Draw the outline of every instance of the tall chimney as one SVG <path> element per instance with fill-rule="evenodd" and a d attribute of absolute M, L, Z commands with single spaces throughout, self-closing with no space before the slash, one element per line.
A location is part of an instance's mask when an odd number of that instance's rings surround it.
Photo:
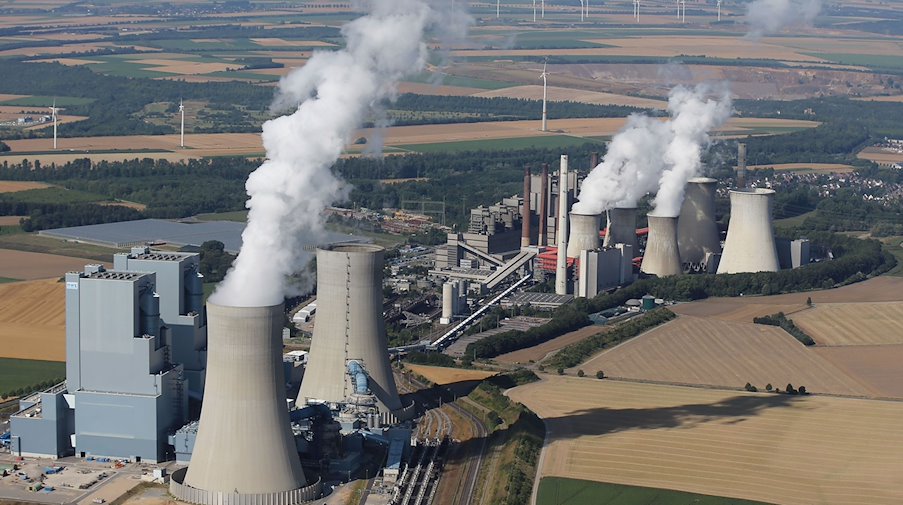
<path fill-rule="evenodd" d="M 567 219 L 568 193 L 568 155 L 561 155 L 560 162 L 559 187 L 558 227 L 557 238 L 558 243 L 555 288 L 558 295 L 567 295 L 567 230 L 568 226 Z"/>
<path fill-rule="evenodd" d="M 737 180 L 737 189 L 741 190 L 747 188 L 746 174 L 746 143 L 738 143 L 738 157 Z"/>
<path fill-rule="evenodd" d="M 548 234 L 547 226 L 548 206 L 548 178 L 549 180 L 548 164 L 544 162 L 542 169 L 542 174 L 540 192 L 540 206 L 539 219 L 538 242 L 538 246 L 547 246 L 548 244 L 547 238 Z"/>
<path fill-rule="evenodd" d="M 730 191 L 731 211 L 729 227 L 717 273 L 735 273 L 773 271 L 779 271 L 779 266 L 772 222 L 772 202 L 775 194 L 775 190 L 760 188 L 750 188 L 750 189 Z"/>
<path fill-rule="evenodd" d="M 524 188 L 522 214 L 522 230 L 521 247 L 529 247 L 531 244 L 531 210 L 530 206 L 531 194 L 531 173 L 529 167 L 525 167 L 524 174 Z"/>
<path fill-rule="evenodd" d="M 595 151 L 593 151 L 592 153 L 591 151 L 590 164 L 590 170 L 594 169 L 599 163 L 599 153 Z"/>

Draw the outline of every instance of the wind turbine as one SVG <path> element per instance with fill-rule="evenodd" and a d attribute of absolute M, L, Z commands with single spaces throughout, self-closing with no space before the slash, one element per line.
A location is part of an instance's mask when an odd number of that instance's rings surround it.
<path fill-rule="evenodd" d="M 55 105 L 55 98 L 53 104 L 50 108 L 52 121 L 53 121 L 53 150 L 57 149 L 57 143 L 58 121 L 58 109 Z"/>
<path fill-rule="evenodd" d="M 686 5 L 685 0 L 677 0 L 677 16 L 678 20 L 685 23 Z"/>
<path fill-rule="evenodd" d="M 182 99 L 180 99 L 179 111 L 181 116 L 180 140 L 180 147 L 185 147 L 184 140 L 185 116 L 185 111 Z"/>
<path fill-rule="evenodd" d="M 500 0 L 497 0 L 497 8 L 496 10 L 497 20 L 500 16 Z"/>
<path fill-rule="evenodd" d="M 545 10 L 545 1 L 543 0 L 541 2 L 541 16 L 544 20 Z"/>
<path fill-rule="evenodd" d="M 536 0 L 533 0 L 533 22 L 536 23 L 537 19 L 537 13 L 536 4 Z"/>
<path fill-rule="evenodd" d="M 580 0 L 580 11 L 581 21 L 582 23 L 585 19 L 584 14 L 584 8 L 585 0 Z"/>
<path fill-rule="evenodd" d="M 719 23 L 721 20 L 721 12 L 722 0 L 717 0 L 717 16 Z"/>
<path fill-rule="evenodd" d="M 634 18 L 636 22 L 639 22 L 640 18 L 640 1 L 638 0 L 633 0 L 634 12 Z"/>
<path fill-rule="evenodd" d="M 539 77 L 543 80 L 543 96 L 542 111 L 542 115 L 541 132 L 548 132 L 547 123 L 547 78 L 549 74 L 547 71 L 547 63 L 544 63 L 543 70 Z"/>

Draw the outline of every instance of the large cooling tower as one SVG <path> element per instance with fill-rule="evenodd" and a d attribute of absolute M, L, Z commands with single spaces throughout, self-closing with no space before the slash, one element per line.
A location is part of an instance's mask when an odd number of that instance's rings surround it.
<path fill-rule="evenodd" d="M 677 217 L 672 217 L 648 215 L 649 233 L 641 267 L 642 272 L 663 277 L 682 273 L 682 269 L 678 250 L 677 231 Z"/>
<path fill-rule="evenodd" d="M 608 216 L 607 231 L 604 242 L 604 246 L 611 247 L 618 243 L 622 243 L 631 245 L 633 252 L 638 251 L 638 247 L 636 233 L 637 210 L 635 207 L 627 208 L 616 207 L 608 211 Z"/>
<path fill-rule="evenodd" d="M 208 349 L 206 384 L 198 432 L 189 466 L 182 482 L 174 483 L 171 488 L 180 499 L 202 504 L 223 503 L 299 503 L 304 501 L 306 483 L 290 427 L 285 398 L 285 383 L 282 364 L 282 330 L 284 318 L 282 305 L 263 307 L 228 307 L 207 303 Z"/>
<path fill-rule="evenodd" d="M 682 263 L 700 264 L 704 262 L 707 253 L 721 253 L 718 227 L 715 218 L 715 193 L 717 181 L 711 178 L 693 178 L 688 181 L 684 200 L 681 209 L 677 227 L 678 246 Z"/>
<path fill-rule="evenodd" d="M 727 236 L 717 273 L 732 273 L 774 271 L 779 270 L 779 265 L 772 225 L 772 202 L 775 191 L 756 187 L 743 190 L 734 190 L 730 191 L 731 213 Z"/>
<path fill-rule="evenodd" d="M 375 397 L 381 413 L 395 413 L 399 418 L 402 407 L 390 365 L 383 312 L 382 279 L 384 264 L 384 249 L 378 246 L 363 244 L 344 244 L 323 247 L 317 250 L 317 284 L 318 310 L 307 366 L 297 401 L 299 407 L 311 401 L 343 403 L 353 394 L 354 388 L 346 372 L 347 364 L 352 360 L 360 363 L 369 377 L 368 386 Z"/>
<path fill-rule="evenodd" d="M 572 211 L 570 215 L 569 238 L 567 244 L 567 258 L 579 258 L 580 252 L 585 250 L 589 251 L 598 249 L 600 245 L 599 233 L 601 216 L 597 214 L 582 214 Z"/>

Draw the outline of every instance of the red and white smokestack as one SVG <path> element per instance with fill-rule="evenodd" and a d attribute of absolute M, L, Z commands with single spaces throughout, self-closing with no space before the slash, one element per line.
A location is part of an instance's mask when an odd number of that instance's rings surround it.
<path fill-rule="evenodd" d="M 567 247 L 568 223 L 567 219 L 568 193 L 568 155 L 561 155 L 560 163 L 559 186 L 558 230 L 557 237 L 558 241 L 555 290 L 558 295 L 567 295 Z"/>
<path fill-rule="evenodd" d="M 746 177 L 746 143 L 738 143 L 738 158 L 737 181 L 737 188 L 741 190 L 747 188 Z"/>
<path fill-rule="evenodd" d="M 531 208 L 530 204 L 531 196 L 531 173 L 529 167 L 525 167 L 524 176 L 524 187 L 522 213 L 522 230 L 521 247 L 529 247 L 531 244 Z"/>
<path fill-rule="evenodd" d="M 548 164 L 543 163 L 540 191 L 539 227 L 538 234 L 538 246 L 548 246 L 547 233 L 548 199 L 548 180 L 549 176 L 548 169 Z"/>
<path fill-rule="evenodd" d="M 591 151 L 590 164 L 590 170 L 594 169 L 599 163 L 599 153 L 594 151 L 592 153 Z"/>

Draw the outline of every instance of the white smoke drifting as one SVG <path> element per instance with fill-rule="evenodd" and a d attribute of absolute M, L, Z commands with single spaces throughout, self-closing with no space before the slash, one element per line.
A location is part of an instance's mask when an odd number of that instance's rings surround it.
<path fill-rule="evenodd" d="M 272 109 L 277 111 L 295 108 L 294 112 L 265 122 L 262 135 L 267 160 L 250 175 L 246 184 L 249 213 L 241 250 L 232 268 L 211 299 L 214 303 L 233 306 L 266 306 L 280 303 L 286 291 L 286 277 L 298 271 L 308 262 L 310 255 L 302 250 L 302 243 L 309 243 L 323 231 L 322 212 L 328 205 L 347 196 L 348 188 L 330 169 L 368 113 L 383 100 L 395 98 L 397 82 L 405 76 L 418 73 L 424 68 L 428 52 L 424 39 L 426 31 L 437 25 L 442 17 L 426 0 L 372 0 L 359 6 L 368 12 L 341 28 L 347 46 L 339 51 L 315 53 L 303 67 L 290 73 L 280 81 Z M 439 29 L 448 29 L 449 19 L 444 19 Z"/>
<path fill-rule="evenodd" d="M 645 194 L 658 190 L 654 214 L 676 216 L 682 203 L 684 187 L 687 180 L 699 174 L 701 167 L 701 154 L 710 141 L 708 132 L 724 123 L 730 117 L 731 103 L 726 87 L 717 91 L 706 85 L 699 85 L 692 89 L 679 86 L 671 90 L 668 108 L 670 118 L 663 120 L 637 114 L 630 116 L 625 127 L 613 137 L 603 160 L 583 181 L 578 198 L 572 210 L 582 213 L 598 214 L 614 207 L 634 207 Z"/>
<path fill-rule="evenodd" d="M 748 35 L 752 37 L 760 37 L 765 34 L 777 32 L 786 27 L 795 26 L 805 26 L 810 25 L 821 10 L 821 0 L 754 0 L 747 5 L 746 19 L 749 26 Z"/>

